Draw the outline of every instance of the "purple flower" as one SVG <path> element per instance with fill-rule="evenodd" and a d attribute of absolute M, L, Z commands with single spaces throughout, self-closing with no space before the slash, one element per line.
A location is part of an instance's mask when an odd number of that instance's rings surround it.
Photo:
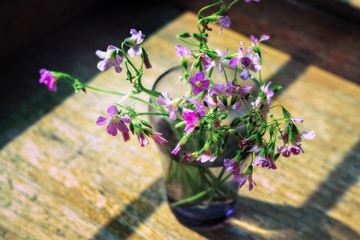
<path fill-rule="evenodd" d="M 257 71 L 261 70 L 262 66 L 260 64 L 260 58 L 257 52 L 256 54 L 255 52 L 254 57 L 252 57 L 251 50 L 248 50 L 246 56 L 241 58 L 241 62 L 243 70 L 240 76 L 243 80 L 246 80 L 249 76 L 249 71 L 257 72 Z"/>
<path fill-rule="evenodd" d="M 208 94 L 206 94 L 203 99 L 204 100 L 202 101 L 207 103 L 207 107 L 211 109 L 212 109 L 216 108 L 218 100 L 215 98 L 216 100 Z"/>
<path fill-rule="evenodd" d="M 215 49 L 216 54 L 217 52 L 218 57 L 216 59 L 216 65 L 217 63 L 219 67 L 219 71 L 222 72 L 223 69 L 222 64 L 223 61 L 227 61 L 229 60 L 224 60 L 224 59 L 228 52 L 228 48 L 224 54 L 222 54 L 221 50 L 217 49 Z"/>
<path fill-rule="evenodd" d="M 260 0 L 246 0 L 244 1 L 248 3 L 252 1 L 256 2 L 260 2 Z"/>
<path fill-rule="evenodd" d="M 221 99 L 221 97 L 226 96 L 225 84 L 214 84 L 214 86 L 208 90 L 208 94 L 205 95 L 204 100 L 205 101 L 207 102 L 209 107 L 211 108 L 215 108 L 217 105 L 218 104 L 220 109 L 224 110 L 225 112 L 226 108 L 224 104 Z M 213 96 L 215 95 L 216 97 L 214 98 Z M 225 101 L 227 100 L 225 99 L 224 99 Z"/>
<path fill-rule="evenodd" d="M 256 156 L 254 162 L 253 161 L 252 166 L 258 166 L 260 163 L 262 167 L 268 167 L 270 169 L 277 169 L 277 168 L 273 159 L 273 156 L 268 154 L 266 155 L 260 154 Z"/>
<path fill-rule="evenodd" d="M 212 96 L 213 95 L 219 96 L 220 97 L 226 95 L 225 85 L 223 84 L 214 84 L 214 86 L 210 89 L 209 90 L 208 95 Z"/>
<path fill-rule="evenodd" d="M 45 69 L 41 69 L 39 72 L 41 76 L 40 75 L 39 83 L 43 83 L 48 86 L 48 90 L 53 92 L 57 91 L 56 80 L 57 80 L 55 76 L 49 71 Z"/>
<path fill-rule="evenodd" d="M 268 82 L 266 86 L 261 86 L 260 88 L 267 96 L 267 100 L 271 100 L 269 99 L 274 96 L 274 92 L 270 89 L 269 88 L 269 87 L 272 82 L 270 82 L 272 81 Z"/>
<path fill-rule="evenodd" d="M 196 112 L 186 108 L 183 108 L 183 114 L 184 120 L 187 124 L 184 130 L 185 130 L 186 133 L 192 132 L 200 123 L 200 120 Z"/>
<path fill-rule="evenodd" d="M 203 100 L 199 98 L 199 95 L 193 98 L 189 98 L 185 96 L 182 97 L 187 100 L 187 101 L 195 106 L 197 111 L 198 112 L 200 117 L 204 116 L 207 110 L 207 109 L 203 103 Z"/>
<path fill-rule="evenodd" d="M 162 133 L 154 132 L 153 132 L 151 136 L 151 137 L 156 143 L 160 145 L 165 142 L 166 144 L 168 141 L 166 139 L 162 138 Z"/>
<path fill-rule="evenodd" d="M 238 182 L 239 184 L 240 189 L 248 180 L 249 183 L 249 190 L 250 192 L 253 188 L 253 185 L 257 186 L 256 185 L 256 184 L 252 179 L 252 174 L 242 173 L 241 173 L 237 175 L 234 175 L 234 181 Z"/>
<path fill-rule="evenodd" d="M 194 76 L 189 79 L 190 84 L 193 86 L 193 91 L 191 92 L 195 95 L 197 95 L 202 91 L 207 89 L 209 85 L 210 81 L 209 79 L 205 79 L 205 74 L 202 70 L 201 72 L 199 72 Z"/>
<path fill-rule="evenodd" d="M 210 162 L 214 162 L 216 160 L 216 156 L 213 156 L 210 151 L 206 151 L 202 153 L 196 161 L 200 161 L 202 163 L 209 161 Z"/>
<path fill-rule="evenodd" d="M 142 131 L 138 133 L 137 136 L 140 143 L 140 146 L 143 147 L 147 145 L 149 143 L 145 136 L 145 135 Z"/>
<path fill-rule="evenodd" d="M 242 42 L 240 42 L 240 47 L 237 54 L 233 55 L 233 57 L 229 62 L 229 66 L 237 66 L 240 61 L 243 69 L 243 70 L 240 75 L 240 77 L 244 80 L 246 80 L 249 76 L 249 71 L 257 72 L 258 71 L 262 68 L 260 64 L 260 58 L 258 54 L 256 52 L 253 57 L 251 53 L 252 49 L 250 46 L 248 49 L 245 55 L 244 56 Z"/>
<path fill-rule="evenodd" d="M 244 56 L 243 51 L 243 44 L 241 40 L 239 43 L 240 46 L 238 52 L 235 54 L 231 55 L 232 58 L 231 59 L 229 62 L 229 66 L 233 67 L 234 66 L 238 65 L 239 62 L 242 57 Z"/>
<path fill-rule="evenodd" d="M 199 60 L 203 63 L 205 71 L 209 71 L 212 68 L 216 66 L 216 65 L 215 61 L 214 61 L 203 52 L 202 52 L 199 57 Z"/>
<path fill-rule="evenodd" d="M 187 49 L 182 47 L 182 46 L 179 45 L 175 47 L 177 50 L 177 52 L 176 53 L 180 60 L 182 60 L 184 58 L 190 58 L 192 56 L 190 51 Z"/>
<path fill-rule="evenodd" d="M 217 23 L 221 24 L 220 25 L 220 32 L 218 33 L 222 33 L 223 27 L 225 26 L 226 28 L 230 28 L 231 22 L 230 23 L 230 18 L 227 16 L 219 16 L 219 19 Z"/>
<path fill-rule="evenodd" d="M 239 162 L 235 161 L 232 159 L 224 159 L 224 162 L 225 170 L 232 172 L 234 176 L 239 174 L 240 170 Z"/>
<path fill-rule="evenodd" d="M 96 51 L 96 55 L 103 60 L 102 60 L 97 64 L 97 68 L 101 71 L 105 71 L 109 69 L 112 65 L 114 67 L 116 72 L 119 73 L 123 70 L 122 69 L 120 66 L 120 65 L 123 61 L 123 60 L 120 55 L 117 54 L 118 47 L 111 45 L 109 45 L 106 52 L 105 52 L 98 50 Z"/>
<path fill-rule="evenodd" d="M 158 103 L 161 105 L 167 106 L 166 107 L 169 113 L 169 118 L 172 120 L 176 120 L 176 115 L 175 113 L 178 109 L 177 103 L 178 99 L 171 100 L 169 96 L 168 92 L 163 92 L 161 96 L 158 97 Z"/>
<path fill-rule="evenodd" d="M 127 126 L 123 123 L 130 123 L 131 119 L 128 117 L 119 117 L 118 114 L 118 108 L 114 105 L 113 105 L 108 108 L 107 112 L 109 117 L 99 116 L 96 122 L 97 125 L 100 126 L 107 124 L 107 128 L 106 130 L 110 135 L 114 136 L 118 135 L 117 134 L 118 129 L 123 135 L 123 140 L 126 141 L 130 138 L 128 134 L 129 130 Z"/>
<path fill-rule="evenodd" d="M 268 40 L 270 37 L 267 35 L 263 35 L 259 38 L 261 39 L 259 41 L 258 38 L 254 37 L 256 36 L 251 35 L 252 46 L 254 46 L 258 44 L 263 41 Z"/>
<path fill-rule="evenodd" d="M 305 153 L 301 147 L 302 143 L 302 138 L 308 139 L 309 140 L 313 140 L 316 136 L 315 132 L 313 131 L 312 131 L 308 133 L 305 131 L 303 131 L 294 135 L 291 131 L 291 127 L 287 127 L 287 128 L 282 130 L 282 136 L 279 136 L 280 139 L 283 139 L 284 143 L 284 146 L 279 146 L 277 149 L 278 153 L 281 153 L 284 157 L 288 157 L 292 154 L 297 155 L 301 153 L 301 152 Z M 289 123 L 292 124 L 294 123 Z"/>
<path fill-rule="evenodd" d="M 140 55 L 142 54 L 142 50 L 140 46 L 139 46 L 143 41 L 145 37 L 145 35 L 140 31 L 138 32 L 134 29 L 130 29 L 130 31 L 131 37 L 125 40 L 126 45 L 130 46 L 130 50 L 129 48 L 128 53 L 131 57 L 134 57 L 136 55 Z"/>
<path fill-rule="evenodd" d="M 238 110 L 241 106 L 242 105 L 242 101 L 246 96 L 247 92 L 251 90 L 252 86 L 243 86 L 236 88 L 230 81 L 226 83 L 228 84 L 228 86 L 225 90 L 227 96 L 237 97 L 240 99 L 234 103 L 233 108 L 234 110 Z"/>
<path fill-rule="evenodd" d="M 177 155 L 180 149 L 182 148 L 183 144 L 179 142 L 176 146 L 171 153 L 171 154 L 176 155 Z"/>

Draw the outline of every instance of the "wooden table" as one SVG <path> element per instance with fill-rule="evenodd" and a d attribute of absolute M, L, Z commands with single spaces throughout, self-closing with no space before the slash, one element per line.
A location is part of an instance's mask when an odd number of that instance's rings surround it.
<path fill-rule="evenodd" d="M 258 185 L 250 192 L 245 188 L 239 191 L 237 212 L 221 229 L 215 231 L 190 229 L 180 225 L 170 211 L 166 202 L 160 161 L 155 143 L 141 149 L 135 137 L 126 143 L 107 134 L 104 128 L 95 126 L 97 116 L 106 114 L 107 107 L 119 98 L 90 91 L 85 95 L 81 93 L 70 97 L 6 145 L 0 151 L 0 239 L 202 239 L 360 239 L 360 194 L 358 177 L 360 172 L 360 121 L 359 117 L 360 97 L 360 87 L 344 79 L 312 66 L 305 66 L 280 51 L 263 45 L 264 65 L 263 76 L 268 80 L 283 84 L 285 87 L 273 104 L 280 103 L 292 111 L 293 116 L 305 118 L 304 129 L 317 131 L 317 139 L 304 142 L 305 154 L 288 159 L 281 159 L 277 162 L 278 170 L 257 169 L 253 176 Z M 195 31 L 196 16 L 191 13 L 185 13 L 146 39 L 145 45 L 154 69 L 146 71 L 145 85 L 151 86 L 157 76 L 169 68 L 178 64 L 174 46 L 179 44 L 175 37 L 178 32 Z M 99 74 L 90 81 L 90 85 L 122 91 L 130 88 L 123 75 L 117 75 L 112 70 Z M 250 44 L 247 36 L 225 29 L 218 39 L 211 38 L 209 45 L 218 47 L 224 52 L 228 46 L 231 53 L 237 51 L 239 41 L 243 40 L 245 47 Z M 211 36 L 219 37 L 218 29 L 215 25 Z"/>

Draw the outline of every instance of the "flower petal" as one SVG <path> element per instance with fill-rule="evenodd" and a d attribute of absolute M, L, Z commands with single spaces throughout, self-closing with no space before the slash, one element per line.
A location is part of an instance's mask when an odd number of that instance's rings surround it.
<path fill-rule="evenodd" d="M 107 112 L 109 116 L 110 117 L 117 116 L 118 114 L 118 109 L 116 105 L 111 105 L 107 110 Z"/>
<path fill-rule="evenodd" d="M 100 116 L 97 118 L 96 125 L 101 126 L 106 124 L 106 122 L 107 124 L 110 118 L 102 116 Z"/>

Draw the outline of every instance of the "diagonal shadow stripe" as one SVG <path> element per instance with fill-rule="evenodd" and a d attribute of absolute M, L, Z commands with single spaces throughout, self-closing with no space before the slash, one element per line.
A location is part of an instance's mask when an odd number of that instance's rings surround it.
<path fill-rule="evenodd" d="M 161 192 L 164 188 L 163 183 L 163 178 L 157 178 L 151 185 L 141 192 L 138 198 L 126 205 L 122 212 L 112 219 L 108 224 L 101 228 L 97 234 L 93 238 L 93 240 L 97 239 L 101 239 L 105 240 L 110 239 L 126 239 L 135 232 L 137 227 L 138 227 L 150 217 L 156 210 L 165 200 L 165 195 Z"/>
<path fill-rule="evenodd" d="M 317 189 L 309 198 L 304 204 L 304 208 L 311 207 L 317 207 L 324 211 L 330 210 L 340 200 L 352 185 L 357 183 L 359 179 L 360 171 L 360 140 L 353 148 L 351 151 L 349 151 L 341 163 L 339 163 L 324 181 L 319 185 Z"/>
<path fill-rule="evenodd" d="M 266 79 L 267 82 L 271 81 L 274 85 L 280 85 L 283 87 L 280 93 L 284 91 L 294 82 L 300 77 L 308 66 L 307 64 L 300 61 L 295 58 L 292 58 L 282 66 L 279 70 L 268 79 Z M 279 94 L 279 93 L 275 95 L 275 99 Z"/>

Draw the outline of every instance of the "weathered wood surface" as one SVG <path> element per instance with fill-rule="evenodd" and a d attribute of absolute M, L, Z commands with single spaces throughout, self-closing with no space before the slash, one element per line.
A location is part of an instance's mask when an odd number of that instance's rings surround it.
<path fill-rule="evenodd" d="M 287 159 L 281 159 L 277 162 L 278 170 L 257 169 L 253 177 L 258 185 L 249 193 L 246 188 L 239 190 L 237 213 L 222 228 L 214 231 L 190 229 L 180 225 L 171 213 L 165 200 L 161 168 L 155 143 L 141 149 L 135 137 L 126 143 L 107 134 L 104 128 L 95 126 L 97 116 L 106 114 L 107 107 L 119 99 L 94 92 L 71 96 L 60 105 L 2 148 L 0 154 L 0 238 L 5 239 L 223 239 L 360 239 L 359 163 L 360 149 L 360 121 L 359 117 L 360 97 L 360 87 L 348 81 L 313 66 L 308 66 L 304 72 L 302 63 L 292 60 L 291 56 L 263 45 L 264 64 L 263 77 L 274 82 L 284 83 L 285 87 L 273 104 L 281 103 L 290 110 L 295 117 L 300 116 L 304 118 L 304 129 L 317 131 L 317 139 L 304 143 L 305 154 Z M 151 86 L 157 76 L 169 68 L 178 64 L 174 46 L 180 43 L 175 38 L 176 33 L 195 30 L 196 15 L 185 13 L 152 35 L 145 43 L 154 69 L 146 71 L 146 85 Z M 210 38 L 210 44 L 223 50 L 237 51 L 239 40 L 243 41 L 245 46 L 249 45 L 248 37 L 226 29 L 219 36 L 217 25 L 211 35 L 221 38 Z M 125 74 L 118 75 L 111 71 L 99 74 L 88 83 L 95 86 L 122 91 L 130 88 L 125 79 Z"/>

